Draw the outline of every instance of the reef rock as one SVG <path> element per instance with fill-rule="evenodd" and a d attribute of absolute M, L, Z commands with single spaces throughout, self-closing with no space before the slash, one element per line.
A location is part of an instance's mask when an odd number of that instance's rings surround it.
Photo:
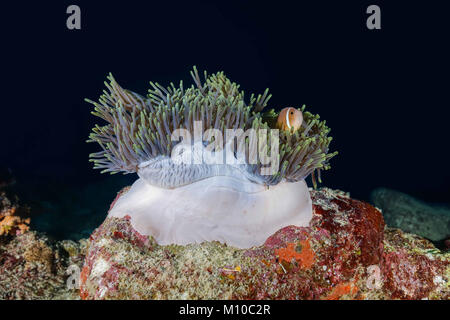
<path fill-rule="evenodd" d="M 86 239 L 79 242 L 67 240 L 57 242 L 50 240 L 46 235 L 29 231 L 10 238 L 0 237 L 0 300 L 35 299 L 79 299 L 79 294 L 76 277 L 72 283 L 69 278 L 79 274 L 83 262 L 86 246 Z M 67 284 L 74 283 L 71 286 Z"/>
<path fill-rule="evenodd" d="M 17 197 L 4 191 L 0 191 L 0 300 L 33 299 L 79 299 L 79 274 L 85 257 L 87 240 L 81 240 L 77 242 L 68 240 L 54 241 L 44 234 L 29 230 L 30 218 L 24 218 L 30 215 L 30 208 L 20 204 Z"/>
<path fill-rule="evenodd" d="M 110 217 L 90 236 L 89 246 L 80 278 L 81 283 L 80 294 L 82 299 L 450 299 L 450 254 L 437 250 L 429 241 L 396 229 L 387 229 L 380 211 L 367 203 L 352 199 L 345 193 L 324 188 L 310 193 L 313 204 L 313 217 L 309 227 L 287 226 L 269 237 L 263 245 L 247 249 L 239 249 L 216 242 L 205 242 L 200 244 L 160 246 L 152 237 L 143 236 L 133 229 L 128 218 Z"/>
<path fill-rule="evenodd" d="M 436 242 L 450 238 L 450 208 L 434 206 L 429 205 L 406 194 L 393 190 L 380 188 L 373 191 L 371 195 L 371 199 L 375 206 L 381 209 L 386 223 L 390 227 L 399 228 L 404 231 L 416 234 Z"/>

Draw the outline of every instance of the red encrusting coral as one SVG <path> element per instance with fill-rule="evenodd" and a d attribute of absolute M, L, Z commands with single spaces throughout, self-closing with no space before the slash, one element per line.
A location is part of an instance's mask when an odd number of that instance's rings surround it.
<path fill-rule="evenodd" d="M 275 250 L 275 254 L 282 260 L 291 263 L 293 259 L 298 262 L 301 268 L 310 269 L 314 262 L 314 252 L 311 248 L 311 245 L 309 239 L 301 241 L 297 243 L 287 243 L 287 247 Z"/>
<path fill-rule="evenodd" d="M 357 293 L 358 289 L 354 284 L 355 283 L 349 282 L 351 283 L 341 283 L 336 286 L 332 290 L 324 299 L 325 300 L 338 300 L 344 296 L 345 295 L 353 294 L 351 295 L 353 295 Z"/>

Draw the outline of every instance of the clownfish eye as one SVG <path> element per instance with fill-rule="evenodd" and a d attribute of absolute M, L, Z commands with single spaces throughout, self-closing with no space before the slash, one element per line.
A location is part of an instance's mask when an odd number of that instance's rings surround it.
<path fill-rule="evenodd" d="M 294 114 L 293 110 L 292 112 L 291 110 L 290 114 Z"/>

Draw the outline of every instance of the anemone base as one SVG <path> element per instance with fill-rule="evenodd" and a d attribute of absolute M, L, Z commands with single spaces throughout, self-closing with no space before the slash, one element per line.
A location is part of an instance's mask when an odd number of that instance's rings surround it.
<path fill-rule="evenodd" d="M 172 189 L 166 189 L 153 186 L 147 183 L 142 179 L 138 179 L 126 193 L 119 197 L 110 210 L 108 217 L 121 217 L 130 216 L 131 225 L 142 235 L 153 236 L 159 245 L 177 244 L 182 245 L 207 241 L 218 241 L 239 248 L 247 248 L 262 245 L 267 238 L 279 229 L 291 225 L 302 227 L 308 226 L 312 216 L 312 203 L 307 185 L 303 180 L 295 183 L 282 182 L 274 186 L 268 187 L 250 182 L 243 182 L 240 178 L 224 176 L 215 176 L 185 186 Z"/>

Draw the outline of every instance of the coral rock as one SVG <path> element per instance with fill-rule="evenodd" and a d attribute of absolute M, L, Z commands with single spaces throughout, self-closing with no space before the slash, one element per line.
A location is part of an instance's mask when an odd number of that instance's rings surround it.
<path fill-rule="evenodd" d="M 373 191 L 371 195 L 371 199 L 375 206 L 379 207 L 382 211 L 386 224 L 390 227 L 399 228 L 407 232 L 416 234 L 436 242 L 442 241 L 450 236 L 450 208 L 442 206 L 433 206 L 418 200 L 406 194 L 393 190 L 380 188 Z"/>
<path fill-rule="evenodd" d="M 0 242 L 0 300 L 33 299 L 79 299 L 79 291 L 76 285 L 76 281 L 79 276 L 75 277 L 74 285 L 69 287 L 68 282 L 72 274 L 76 276 L 83 262 L 86 246 L 86 241 L 82 240 L 77 243 L 72 241 L 66 240 L 59 242 L 52 241 L 42 234 L 32 231 L 18 235 L 7 241 Z M 71 271 L 70 275 L 67 271 Z"/>
<path fill-rule="evenodd" d="M 216 242 L 205 242 L 200 244 L 159 246 L 152 237 L 143 236 L 133 229 L 128 218 L 108 218 L 90 237 L 88 250 L 81 275 L 80 296 L 84 299 L 331 299 L 450 299 L 449 279 L 450 275 L 450 254 L 439 251 L 428 240 L 393 229 L 387 229 L 380 211 L 366 203 L 352 199 L 345 193 L 324 188 L 317 191 L 311 191 L 313 206 L 313 217 L 309 227 L 287 226 L 269 237 L 263 245 L 246 249 L 239 249 Z"/>

